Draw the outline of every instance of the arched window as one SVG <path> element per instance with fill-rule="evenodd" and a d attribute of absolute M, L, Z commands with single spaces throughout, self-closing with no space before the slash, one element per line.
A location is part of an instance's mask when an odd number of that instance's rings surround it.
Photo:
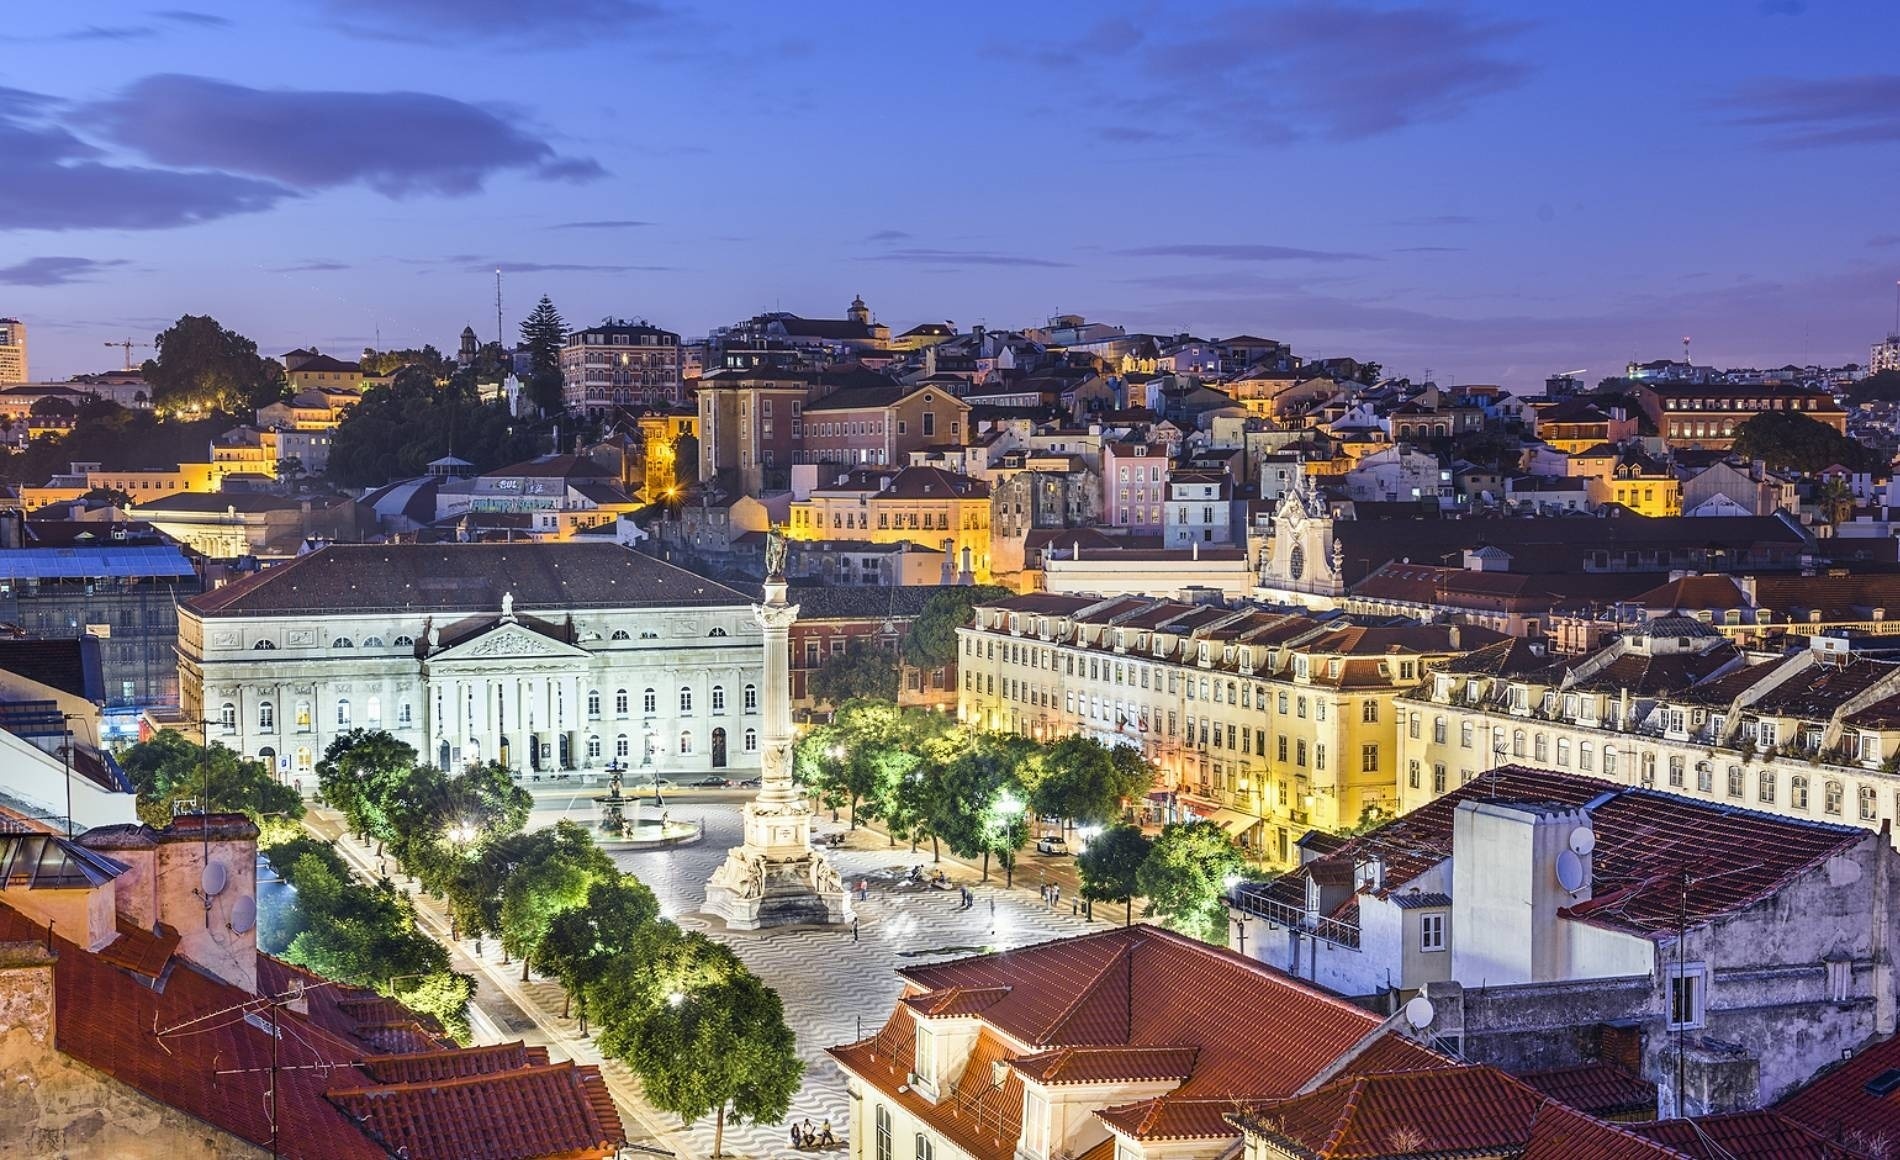
<path fill-rule="evenodd" d="M 755 685 L 748 684 L 743 687 L 743 708 L 745 712 L 752 713 L 757 711 L 757 691 Z"/>
<path fill-rule="evenodd" d="M 682 731 L 679 736 L 679 748 L 678 752 L 682 755 L 690 755 L 693 751 L 693 734 L 689 731 Z"/>
<path fill-rule="evenodd" d="M 614 641 L 625 641 L 630 639 L 629 633 L 625 630 L 616 630 L 612 632 L 610 639 Z"/>
<path fill-rule="evenodd" d="M 308 731 L 312 725 L 311 703 L 306 700 L 299 700 L 295 706 L 295 726 L 300 731 Z"/>
<path fill-rule="evenodd" d="M 1556 763 L 1559 768 L 1568 768 L 1571 760 L 1571 740 L 1561 737 L 1556 740 Z"/>
<path fill-rule="evenodd" d="M 415 642 L 413 638 L 407 635 L 399 635 L 393 639 L 391 643 L 392 647 L 413 647 Z"/>
<path fill-rule="evenodd" d="M 615 709 L 617 716 L 625 717 L 629 711 L 628 691 L 624 688 L 616 690 L 615 697 Z"/>
<path fill-rule="evenodd" d="M 1513 731 L 1512 742 L 1512 753 L 1514 757 L 1521 758 L 1526 757 L 1527 733 L 1522 729 L 1517 729 Z M 1369 701 L 1368 704 L 1377 704 Z"/>
<path fill-rule="evenodd" d="M 381 711 L 380 698 L 373 695 L 367 698 L 365 707 L 366 711 L 366 722 L 373 727 L 381 724 Z"/>
<path fill-rule="evenodd" d="M 730 634 L 722 627 L 713 627 L 708 634 L 709 637 L 726 637 Z"/>
<path fill-rule="evenodd" d="M 295 769 L 301 773 L 306 773 L 310 771 L 312 766 L 312 757 L 311 750 L 307 747 L 300 747 L 295 753 Z"/>
<path fill-rule="evenodd" d="M 274 731 L 275 726 L 274 713 L 274 704 L 270 701 L 261 701 L 258 707 L 258 730 L 263 731 Z"/>
<path fill-rule="evenodd" d="M 1825 782 L 1823 807 L 1826 814 L 1837 816 L 1841 814 L 1844 794 L 1842 782 L 1831 779 Z"/>
<path fill-rule="evenodd" d="M 617 758 L 627 758 L 630 754 L 630 745 L 628 736 L 624 733 L 617 736 L 615 746 L 615 753 Z"/>
<path fill-rule="evenodd" d="M 643 694 L 643 713 L 650 715 L 657 712 L 657 691 L 652 688 L 646 688 Z"/>
<path fill-rule="evenodd" d="M 379 648 L 386 647 L 382 639 L 379 637 L 372 636 L 365 639 L 363 643 L 363 647 L 368 648 Z"/>
<path fill-rule="evenodd" d="M 342 649 L 355 648 L 354 643 L 349 637 L 339 637 L 334 639 L 331 643 L 332 648 Z"/>
<path fill-rule="evenodd" d="M 1809 781 L 1808 776 L 1797 774 L 1791 777 L 1789 798 L 1791 808 L 1804 811 L 1809 808 Z"/>
<path fill-rule="evenodd" d="M 602 746 L 600 738 L 595 735 L 589 735 L 586 744 L 586 754 L 589 759 L 599 759 L 602 754 Z"/>
<path fill-rule="evenodd" d="M 260 639 L 253 644 L 253 650 L 258 651 L 266 651 L 275 650 L 277 647 L 273 641 L 266 639 Z"/>
<path fill-rule="evenodd" d="M 411 702 L 405 701 L 399 704 L 397 720 L 400 726 L 410 726 L 413 721 Z"/>
<path fill-rule="evenodd" d="M 351 708 L 350 701 L 346 698 L 340 698 L 336 703 L 336 723 L 340 726 L 348 726 L 351 721 Z"/>
<path fill-rule="evenodd" d="M 589 690 L 586 701 L 586 708 L 589 719 L 598 719 L 601 712 L 601 696 L 599 690 Z"/>
<path fill-rule="evenodd" d="M 658 634 L 650 630 L 644 630 L 639 634 L 639 639 L 644 640 L 653 640 L 658 638 Z"/>
<path fill-rule="evenodd" d="M 681 687 L 679 697 L 679 709 L 682 714 L 691 714 L 693 706 L 693 695 L 690 687 Z"/>
<path fill-rule="evenodd" d="M 711 688 L 711 712 L 716 713 L 723 713 L 725 709 L 725 697 L 723 686 L 716 685 Z"/>
<path fill-rule="evenodd" d="M 747 728 L 743 734 L 743 750 L 749 753 L 757 751 L 757 742 L 758 738 L 757 731 L 751 728 Z"/>
<path fill-rule="evenodd" d="M 1697 791 L 1704 793 L 1713 793 L 1713 768 L 1711 763 L 1705 760 L 1696 762 Z"/>
<path fill-rule="evenodd" d="M 235 704 L 231 702 L 226 702 L 221 705 L 219 712 L 219 725 L 225 732 L 235 732 L 237 725 L 237 710 Z"/>

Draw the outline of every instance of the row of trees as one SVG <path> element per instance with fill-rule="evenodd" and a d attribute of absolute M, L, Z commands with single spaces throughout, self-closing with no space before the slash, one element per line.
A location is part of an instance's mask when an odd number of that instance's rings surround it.
<path fill-rule="evenodd" d="M 780 1119 L 796 1091 L 803 1068 L 778 997 L 722 945 L 661 919 L 657 898 L 637 878 L 619 871 L 583 826 L 564 820 L 549 829 L 525 831 L 533 800 L 499 764 L 476 765 L 452 775 L 418 763 L 414 749 L 383 731 L 355 730 L 331 742 L 316 770 L 321 790 L 352 830 L 395 858 L 450 909 L 454 936 L 498 939 L 504 955 L 521 959 L 523 981 L 535 967 L 560 982 L 585 1034 L 591 1016 L 602 1052 L 623 1061 L 640 1077 L 649 1100 L 689 1121 L 715 1115 L 715 1154 L 722 1148 L 725 1121 Z"/>
<path fill-rule="evenodd" d="M 901 708 L 878 700 L 851 700 L 841 706 L 831 722 L 806 733 L 795 748 L 795 775 L 831 809 L 849 809 L 854 827 L 860 820 L 882 821 L 895 841 L 930 842 L 936 856 L 944 845 L 959 857 L 982 859 L 985 878 L 993 856 L 1012 879 L 1016 852 L 1029 840 L 1035 815 L 1062 819 L 1068 825 L 1103 826 L 1122 818 L 1128 803 L 1145 795 L 1155 771 L 1137 751 L 1121 745 L 1110 749 L 1089 738 L 1070 737 L 1050 742 L 972 729 L 933 711 Z"/>

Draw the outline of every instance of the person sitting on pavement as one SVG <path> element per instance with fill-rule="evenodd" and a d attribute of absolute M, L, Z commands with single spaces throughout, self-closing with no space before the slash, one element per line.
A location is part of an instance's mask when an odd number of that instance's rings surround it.
<path fill-rule="evenodd" d="M 830 1147 L 835 1146 L 836 1142 L 830 1122 L 828 1118 L 821 1123 L 818 1141 L 818 1147 Z"/>

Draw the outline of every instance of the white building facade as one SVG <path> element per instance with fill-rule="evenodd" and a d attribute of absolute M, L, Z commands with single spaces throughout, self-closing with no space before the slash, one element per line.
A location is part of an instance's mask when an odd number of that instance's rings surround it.
<path fill-rule="evenodd" d="M 189 601 L 179 610 L 180 697 L 186 717 L 210 720 L 209 736 L 246 755 L 268 761 L 286 781 L 309 780 L 327 745 L 354 728 L 386 730 L 444 769 L 497 759 L 525 777 L 606 770 L 612 761 L 637 776 L 759 769 L 762 638 L 745 594 L 611 543 L 332 546 Z"/>

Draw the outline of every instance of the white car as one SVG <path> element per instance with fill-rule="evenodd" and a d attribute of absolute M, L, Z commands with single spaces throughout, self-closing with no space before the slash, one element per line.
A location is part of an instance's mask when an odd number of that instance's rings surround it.
<path fill-rule="evenodd" d="M 1070 851 L 1065 838 L 1060 835 L 1046 835 L 1037 839 L 1035 847 L 1038 853 L 1053 855 L 1068 855 Z"/>

